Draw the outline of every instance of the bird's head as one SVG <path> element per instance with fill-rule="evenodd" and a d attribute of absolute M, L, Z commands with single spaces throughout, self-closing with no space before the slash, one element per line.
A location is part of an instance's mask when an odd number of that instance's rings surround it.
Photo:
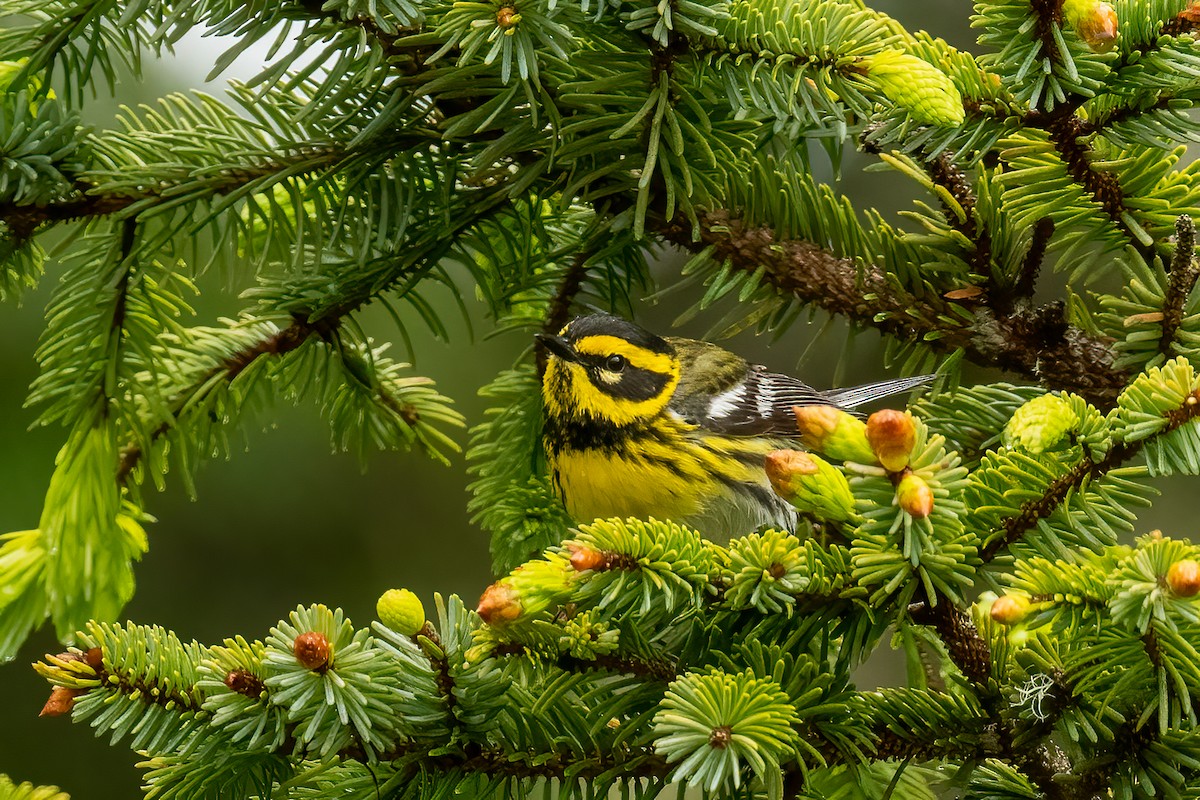
<path fill-rule="evenodd" d="M 549 355 L 543 383 L 543 395 L 547 414 L 560 419 L 590 420 L 616 426 L 633 424 L 647 420 L 662 412 L 669 402 L 680 378 L 680 365 L 674 349 L 669 342 L 621 318 L 605 314 L 595 314 L 577 318 L 564 327 L 558 335 L 537 334 L 537 338 Z"/>

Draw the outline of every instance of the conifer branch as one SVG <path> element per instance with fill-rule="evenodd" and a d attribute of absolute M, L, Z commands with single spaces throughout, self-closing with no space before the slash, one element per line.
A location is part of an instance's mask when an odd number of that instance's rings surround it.
<path fill-rule="evenodd" d="M 1018 513 L 1006 519 L 1001 529 L 984 538 L 985 543 L 978 553 L 981 561 L 986 564 L 993 560 L 999 553 L 1036 527 L 1037 523 L 1053 514 L 1069 493 L 1121 466 L 1139 453 L 1149 439 L 1128 443 L 1122 442 L 1114 443 L 1105 456 L 1098 461 L 1094 461 L 1085 454 L 1070 470 L 1052 482 L 1040 497 L 1023 503 Z M 1161 437 L 1200 417 L 1200 403 L 1193 394 L 1182 404 L 1165 415 L 1168 424 L 1154 436 Z"/>
<path fill-rule="evenodd" d="M 1070 492 L 1077 489 L 1086 482 L 1100 477 L 1129 460 L 1141 450 L 1141 443 L 1131 444 L 1114 444 L 1105 457 L 1096 463 L 1085 455 L 1069 471 L 1052 482 L 1040 497 L 1022 504 L 1019 513 L 1005 520 L 1002 530 L 993 533 L 985 539 L 985 543 L 978 553 L 982 563 L 989 563 L 1001 552 L 1036 527 L 1037 523 L 1053 514 Z"/>
<path fill-rule="evenodd" d="M 915 623 L 932 627 L 946 647 L 950 659 L 971 682 L 979 687 L 987 687 L 991 671 L 991 655 L 989 645 L 981 637 L 972 621 L 947 598 L 941 597 L 934 602 L 928 601 L 911 604 L 907 610 Z"/>
<path fill-rule="evenodd" d="M 1052 218 L 1047 216 L 1038 220 L 1034 227 L 1029 249 L 1022 263 L 1020 271 L 1007 296 L 1012 299 L 1028 299 L 1034 296 L 1036 285 L 1048 246 L 1056 227 Z"/>
<path fill-rule="evenodd" d="M 294 151 L 288 156 L 239 165 L 228 165 L 218 173 L 197 179 L 189 169 L 176 175 L 164 176 L 157 184 L 138 193 L 105 191 L 102 184 L 91 183 L 81 178 L 76 180 L 73 197 L 42 205 L 19 205 L 12 203 L 0 203 L 0 222 L 7 223 L 12 229 L 14 238 L 20 241 L 28 239 L 45 225 L 115 216 L 140 203 L 168 198 L 176 194 L 183 187 L 202 180 L 208 196 L 217 197 L 238 189 L 256 180 L 288 170 L 293 172 L 299 165 L 308 165 L 305 171 L 309 172 L 332 166 L 349 153 L 341 144 L 317 144 L 293 145 Z"/>
<path fill-rule="evenodd" d="M 1035 784 L 1048 800 L 1074 800 L 1075 796 L 1054 778 L 1060 771 L 1049 751 L 1039 745 L 1029 748 L 1017 748 L 1014 732 L 1002 717 L 992 675 L 990 648 L 966 613 L 956 607 L 946 598 L 937 598 L 936 604 L 927 601 L 910 605 L 909 613 L 914 622 L 932 627 L 946 648 L 950 659 L 973 685 L 985 711 L 992 719 L 991 728 L 996 735 L 996 752 L 987 754 L 1001 757 L 1013 763 Z"/>
<path fill-rule="evenodd" d="M 964 212 L 964 219 L 960 220 L 957 213 L 949 206 L 943 203 L 944 216 L 949 224 L 974 243 L 973 253 L 965 260 L 976 274 L 990 278 L 990 265 L 992 249 L 991 233 L 979 225 L 975 214 L 977 201 L 969 180 L 966 175 L 954 162 L 951 152 L 943 151 L 927 163 L 926 167 L 933 182 L 945 188 L 957 202 Z"/>
<path fill-rule="evenodd" d="M 193 397 L 218 377 L 226 384 L 230 383 L 256 360 L 264 356 L 279 356 L 296 350 L 315 334 L 328 341 L 333 337 L 341 321 L 396 286 L 399 282 L 425 272 L 454 244 L 462 233 L 496 211 L 508 197 L 507 184 L 501 183 L 478 191 L 478 201 L 471 210 L 462 212 L 444 237 L 439 237 L 431 244 L 424 245 L 425 254 L 411 268 L 400 258 L 400 268 L 384 279 L 356 286 L 360 291 L 348 293 L 336 304 L 317 317 L 294 311 L 290 325 L 240 349 L 200 376 L 168 403 L 169 417 L 161 421 L 151 432 L 150 442 L 157 441 L 169 433 L 189 406 Z M 117 481 L 124 486 L 144 454 L 143 445 L 135 441 L 126 444 L 120 451 L 117 473 Z M 410 255 L 416 245 L 410 242 L 396 256 Z M 398 409 L 403 416 L 407 410 Z"/>
<path fill-rule="evenodd" d="M 933 296 L 917 297 L 887 280 L 885 273 L 875 265 L 858 266 L 853 260 L 837 256 L 814 243 L 801 240 L 778 241 L 770 228 L 750 227 L 726 210 L 701 212 L 697 241 L 690 226 L 677 221 L 657 223 L 657 232 L 669 241 L 694 251 L 712 245 L 718 260 L 729 260 L 734 267 L 751 273 L 763 269 L 763 280 L 803 301 L 876 328 L 903 341 L 922 340 L 925 335 L 939 332 L 939 337 L 925 343 L 943 353 L 962 348 L 975 363 L 1007 370 L 1055 389 L 1074 391 L 1104 409 L 1112 406 L 1128 378 L 1124 370 L 1116 367 L 1109 341 L 1093 336 L 1065 322 L 1055 307 L 1034 311 L 1021 309 L 998 315 L 985 306 L 976 310 L 974 321 L 953 324 L 949 321 L 961 318 L 948 302 Z"/>
<path fill-rule="evenodd" d="M 1091 147 L 1079 140 L 1090 134 L 1086 124 L 1069 106 L 1064 106 L 1049 114 L 1037 112 L 1029 114 L 1029 121 L 1045 130 L 1073 180 L 1084 188 L 1103 209 L 1112 221 L 1147 258 L 1152 251 L 1152 246 L 1148 247 L 1140 240 L 1129 224 L 1130 216 L 1125 204 L 1125 196 L 1118 180 L 1114 174 L 1097 170 L 1091 164 Z"/>
<path fill-rule="evenodd" d="M 1177 355 L 1175 339 L 1182 322 L 1184 307 L 1200 276 L 1200 269 L 1194 257 L 1195 231 L 1192 219 L 1187 214 L 1177 217 L 1175 228 L 1175 251 L 1171 260 L 1169 281 L 1163 304 L 1162 332 L 1159 342 L 1159 350 L 1169 359 Z"/>

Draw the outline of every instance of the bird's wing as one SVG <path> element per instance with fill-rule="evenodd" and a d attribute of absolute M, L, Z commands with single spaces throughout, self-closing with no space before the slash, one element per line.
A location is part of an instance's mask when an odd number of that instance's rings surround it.
<path fill-rule="evenodd" d="M 797 435 L 796 421 L 792 409 L 796 406 L 832 404 L 824 395 L 800 381 L 785 375 L 768 372 L 763 367 L 749 367 L 740 381 L 718 393 L 706 395 L 702 403 L 695 398 L 684 406 L 678 407 L 673 403 L 672 409 L 694 424 L 716 433 L 735 436 L 767 436 L 774 435 L 792 437 Z"/>
<path fill-rule="evenodd" d="M 694 401 L 685 408 L 671 408 L 694 424 L 716 433 L 734 436 L 770 436 L 797 437 L 797 423 L 793 410 L 796 406 L 829 405 L 848 410 L 880 398 L 910 390 L 931 380 L 933 375 L 891 380 L 845 389 L 821 392 L 790 376 L 769 372 L 765 368 L 751 366 L 747 371 L 743 380 L 721 392 L 707 396 L 703 405 Z"/>

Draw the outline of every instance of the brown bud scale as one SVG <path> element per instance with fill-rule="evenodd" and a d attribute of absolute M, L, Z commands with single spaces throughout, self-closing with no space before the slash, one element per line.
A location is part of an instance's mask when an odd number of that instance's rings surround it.
<path fill-rule="evenodd" d="M 324 671 L 328 668 L 331 655 L 331 646 L 327 637 L 319 632 L 307 632 L 299 635 L 295 638 L 293 645 L 293 652 L 298 662 L 308 669 L 315 671 Z"/>

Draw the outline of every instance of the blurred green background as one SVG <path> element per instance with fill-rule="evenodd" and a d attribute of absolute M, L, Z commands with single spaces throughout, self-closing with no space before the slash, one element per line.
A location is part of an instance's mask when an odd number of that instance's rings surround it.
<path fill-rule="evenodd" d="M 462 594 L 471 604 L 490 579 L 486 534 L 470 524 L 465 511 L 467 475 L 461 454 L 446 468 L 408 453 L 370 453 L 364 474 L 356 454 L 331 454 L 325 426 L 313 406 L 281 404 L 240 430 L 244 445 L 229 460 L 205 464 L 197 480 L 198 500 L 192 503 L 168 475 L 168 491 L 149 498 L 149 509 L 160 521 L 149 527 L 151 549 L 137 569 L 138 593 L 124 613 L 130 620 L 167 626 L 184 638 L 212 642 L 237 634 L 259 638 L 295 605 L 319 602 L 341 607 L 360 626 L 373 619 L 375 599 L 386 588 L 404 586 L 418 592 L 431 610 L 433 592 Z M 15 663 L 0 666 L 0 769 L 15 780 L 57 784 L 77 798 L 126 798 L 140 795 L 136 755 L 93 738 L 90 729 L 63 718 L 37 719 L 48 687 L 28 666 L 44 653 L 62 650 L 48 629 L 34 636 Z M 36 410 L 22 408 L 26 390 L 37 369 L 32 356 L 42 327 L 42 311 L 58 276 L 52 262 L 42 286 L 17 305 L 0 306 L 0 532 L 34 528 L 63 430 L 30 428 Z M 483 339 L 490 326 L 480 305 L 473 304 L 474 339 L 463 322 L 451 323 L 452 343 L 435 342 L 414 321 L 415 372 L 433 377 L 473 425 L 482 419 L 484 405 L 475 392 L 518 358 L 530 342 L 520 335 Z M 812 326 L 797 325 L 777 344 L 743 333 L 728 346 L 777 370 L 796 372 L 818 387 L 832 386 L 839 362 L 844 372 L 841 383 L 866 382 L 886 375 L 878 336 L 865 333 L 847 350 L 844 326 L 836 323 L 801 366 L 798 359 L 826 320 L 819 315 Z M 191 37 L 138 82 L 127 79 L 118 91 L 122 103 L 148 102 L 168 92 L 201 85 L 222 43 Z M 963 48 L 972 46 L 966 2 L 878 2 L 874 5 L 915 28 L 924 27 Z M 893 173 L 861 174 L 866 160 L 851 153 L 842 168 L 841 189 L 863 208 L 873 205 L 890 215 L 911 201 L 913 187 Z M 1140 532 L 1159 527 L 1190 536 L 1182 479 L 1162 488 L 1171 500 L 1144 514 Z M 640 304 L 638 318 L 645 326 L 665 333 L 678 313 L 699 296 L 695 290 L 671 295 L 655 306 Z M 200 325 L 237 308 L 236 299 L 210 275 L 200 285 L 214 294 L 201 304 Z M 101 97 L 88 108 L 88 121 L 99 128 L 111 125 L 118 101 Z M 896 683 L 904 678 L 885 657 L 860 679 L 867 684 Z M 729 310 L 728 306 L 702 316 L 674 332 L 700 337 Z M 396 338 L 394 325 L 383 315 L 366 315 L 367 325 L 379 340 Z M 261 65 L 261 51 L 251 51 L 224 77 L 253 75 Z M 676 260 L 667 252 L 658 270 L 669 280 Z M 989 380 L 997 377 L 970 372 L 964 380 Z M 453 321 L 455 313 L 446 294 L 445 315 Z M 220 82 L 203 87 L 219 94 Z"/>

